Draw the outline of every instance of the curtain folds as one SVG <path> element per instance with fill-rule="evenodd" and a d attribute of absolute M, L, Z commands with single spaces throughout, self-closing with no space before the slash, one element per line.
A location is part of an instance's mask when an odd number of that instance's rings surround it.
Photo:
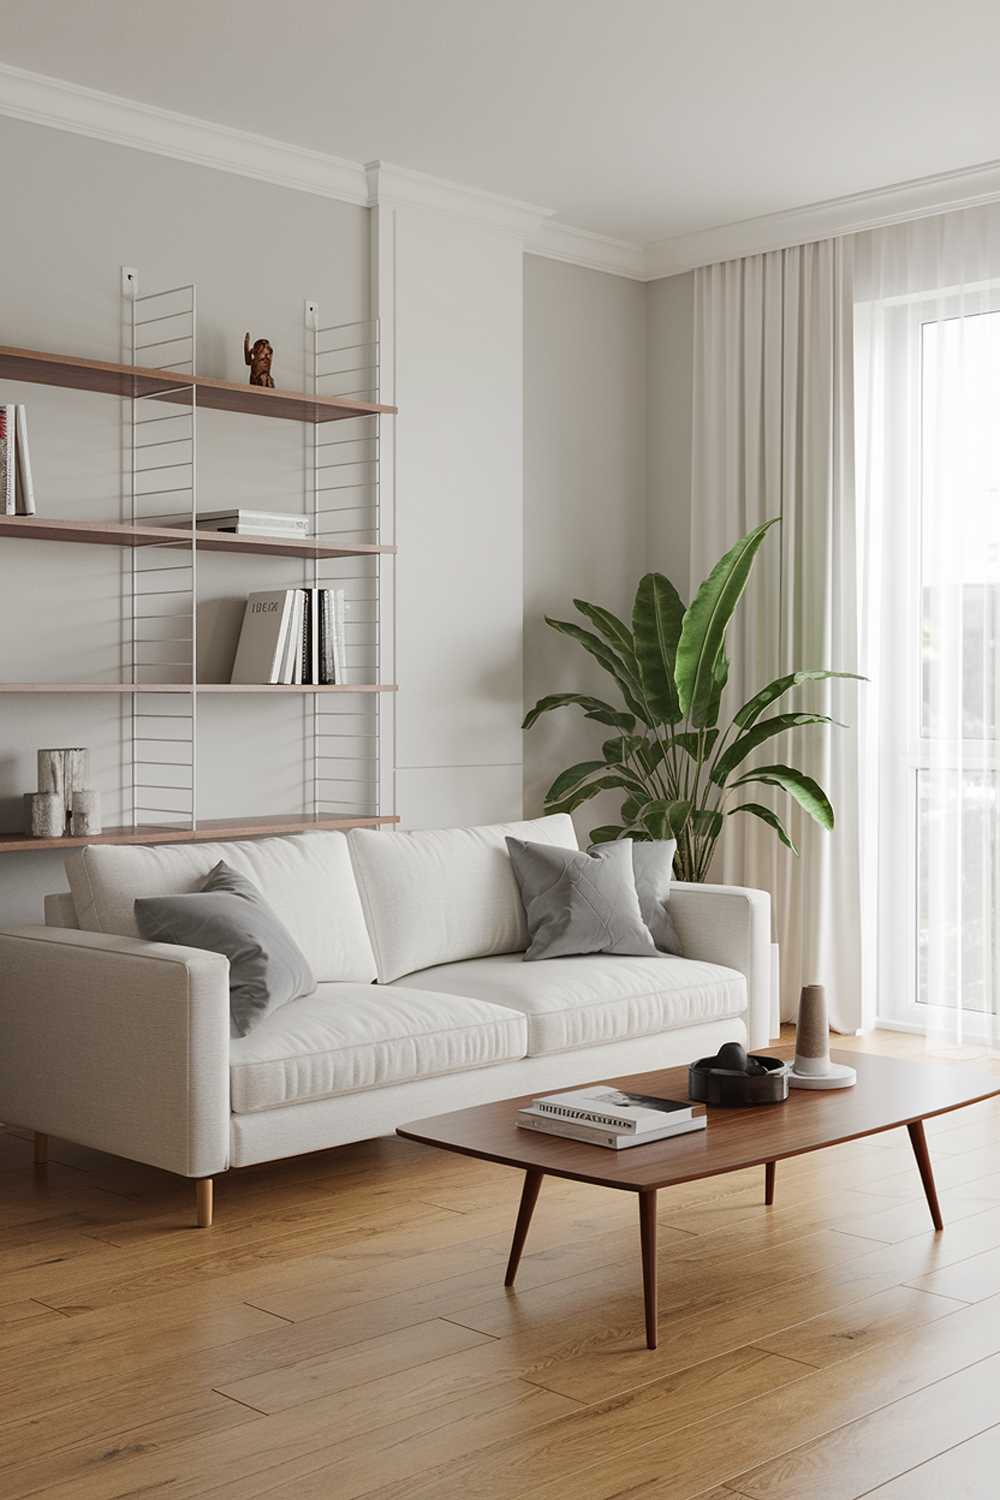
<path fill-rule="evenodd" d="M 854 466 L 853 352 L 854 256 L 850 240 L 819 242 L 703 268 L 695 273 L 691 577 L 696 583 L 741 535 L 765 519 L 780 515 L 781 524 L 766 542 L 731 637 L 729 702 L 734 708 L 772 678 L 799 667 L 859 671 L 859 581 Z M 712 877 L 770 890 L 781 957 L 782 1018 L 794 1019 L 803 983 L 826 983 L 834 1028 L 850 1033 L 863 1025 L 866 966 L 861 925 L 862 850 L 858 791 L 861 735 L 857 683 L 836 681 L 802 686 L 782 705 L 825 712 L 850 726 L 842 730 L 813 726 L 769 742 L 753 763 L 787 761 L 816 778 L 828 790 L 837 814 L 836 832 L 827 834 L 797 809 L 774 799 L 800 852 L 796 859 L 756 819 L 736 818 L 727 824 Z"/>

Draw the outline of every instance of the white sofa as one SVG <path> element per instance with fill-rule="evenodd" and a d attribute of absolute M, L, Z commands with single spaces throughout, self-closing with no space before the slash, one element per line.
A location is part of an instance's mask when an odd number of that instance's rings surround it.
<path fill-rule="evenodd" d="M 734 1038 L 759 1047 L 769 1041 L 770 911 L 764 892 L 708 885 L 675 885 L 669 899 L 686 957 L 581 957 L 524 963 L 528 934 L 503 835 L 577 847 L 570 817 L 554 816 L 516 824 L 422 832 L 316 832 L 244 842 L 146 846 L 97 844 L 67 854 L 70 894 L 46 898 L 46 926 L 20 926 L 0 933 L 0 1119 L 30 1128 L 42 1146 L 49 1134 L 198 1179 L 199 1223 L 211 1222 L 211 1178 L 225 1170 L 373 1137 L 415 1118 L 481 1102 L 687 1062 Z M 301 946 L 319 983 L 315 993 L 274 1011 L 243 1039 L 230 1037 L 227 959 L 210 952 L 142 941 L 132 915 L 136 897 L 190 892 L 221 858 L 254 880 Z"/>

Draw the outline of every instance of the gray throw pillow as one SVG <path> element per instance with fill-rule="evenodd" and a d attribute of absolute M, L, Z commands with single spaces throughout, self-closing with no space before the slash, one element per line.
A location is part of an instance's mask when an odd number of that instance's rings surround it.
<path fill-rule="evenodd" d="M 507 837 L 506 842 L 523 905 L 531 941 L 524 957 L 529 960 L 600 953 L 657 957 L 656 945 L 642 919 L 633 871 L 631 839 L 603 845 L 591 853 Z"/>
<path fill-rule="evenodd" d="M 136 899 L 134 906 L 136 924 L 146 940 L 204 949 L 225 955 L 230 962 L 230 1009 L 233 1031 L 244 1037 L 265 1015 L 291 1000 L 313 993 L 317 985 L 306 959 L 289 932 L 253 884 L 221 861 L 206 879 L 201 891 L 185 895 Z"/>
<path fill-rule="evenodd" d="M 668 905 L 676 840 L 638 841 L 632 840 L 632 863 L 641 914 L 658 951 L 681 956 L 682 950 L 674 922 Z M 590 848 L 590 853 L 594 853 L 604 846 L 596 845 Z"/>

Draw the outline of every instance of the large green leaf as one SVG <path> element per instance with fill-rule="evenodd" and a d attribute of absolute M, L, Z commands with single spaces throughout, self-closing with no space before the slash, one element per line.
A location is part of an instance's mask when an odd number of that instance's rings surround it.
<path fill-rule="evenodd" d="M 780 818 L 772 810 L 761 804 L 755 803 L 747 803 L 730 810 L 727 816 L 732 816 L 738 813 L 748 813 L 758 818 L 774 830 L 780 841 L 797 856 L 798 850 L 788 834 Z"/>
<path fill-rule="evenodd" d="M 710 723 L 713 707 L 717 713 L 724 677 L 720 680 L 726 630 L 747 584 L 755 557 L 768 531 L 777 521 L 773 519 L 753 529 L 725 554 L 701 586 L 685 613 L 676 655 L 675 675 L 681 711 L 697 728 Z"/>
<path fill-rule="evenodd" d="M 640 757 L 647 742 L 644 737 L 633 735 L 623 735 L 609 739 L 603 743 L 602 750 L 605 760 L 609 765 L 616 764 L 624 764 L 627 755 Z"/>
<path fill-rule="evenodd" d="M 646 738 L 643 742 L 642 746 L 637 753 L 637 758 L 646 771 L 651 774 L 663 761 L 665 752 L 664 747 L 658 740 Z"/>
<path fill-rule="evenodd" d="M 557 620 L 546 616 L 546 623 L 552 628 L 574 640 L 592 655 L 615 679 L 629 709 L 646 724 L 650 723 L 650 713 L 641 698 L 641 688 L 636 675 L 613 649 L 598 636 L 571 622 Z"/>
<path fill-rule="evenodd" d="M 717 657 L 712 673 L 712 686 L 705 712 L 705 725 L 716 725 L 718 721 L 722 695 L 728 680 L 730 662 L 723 648 Z"/>
<path fill-rule="evenodd" d="M 636 595 L 633 612 L 634 648 L 644 697 L 653 713 L 663 722 L 670 724 L 678 723 L 682 717 L 675 678 L 675 665 L 684 612 L 684 606 L 675 588 L 665 576 L 650 572 L 641 579 Z"/>
<path fill-rule="evenodd" d="M 634 821 L 643 805 L 643 801 L 634 796 L 630 796 L 623 801 L 620 814 L 625 823 L 630 823 Z"/>
<path fill-rule="evenodd" d="M 736 714 L 733 721 L 739 728 L 748 728 L 753 725 L 763 710 L 790 689 L 804 682 L 839 678 L 843 679 L 866 680 L 862 675 L 850 672 L 839 672 L 823 669 L 819 670 L 801 670 L 778 677 L 750 699 Z"/>
<path fill-rule="evenodd" d="M 785 713 L 760 721 L 737 738 L 719 758 L 711 773 L 711 780 L 718 785 L 723 785 L 731 772 L 759 745 L 774 736 L 799 726 L 814 724 L 832 724 L 838 722 L 826 715 L 807 713 Z"/>
<path fill-rule="evenodd" d="M 686 731 L 677 733 L 672 736 L 670 743 L 676 745 L 692 758 L 697 759 L 700 753 L 703 760 L 709 756 L 718 738 L 719 732 L 718 728 L 713 728 L 700 731 Z"/>
<path fill-rule="evenodd" d="M 643 826 L 653 839 L 664 839 L 675 837 L 681 832 L 691 813 L 692 805 L 690 800 L 677 799 L 670 802 L 658 799 L 647 803 L 641 810 L 637 821 Z"/>
<path fill-rule="evenodd" d="M 623 658 L 628 663 L 630 657 L 634 657 L 635 649 L 632 634 L 624 623 L 609 610 L 580 599 L 574 599 L 573 604 L 578 611 L 591 621 L 599 633 Z"/>
<path fill-rule="evenodd" d="M 589 838 L 592 844 L 616 841 L 625 836 L 627 831 L 623 825 L 602 825 L 590 830 Z"/>
<path fill-rule="evenodd" d="M 733 786 L 759 783 L 781 787 L 790 795 L 822 826 L 828 830 L 833 830 L 835 820 L 833 808 L 823 789 L 809 776 L 788 766 L 776 764 L 756 768 L 733 782 Z"/>
<path fill-rule="evenodd" d="M 723 816 L 720 811 L 703 808 L 695 811 L 692 817 L 692 824 L 696 833 L 703 837 L 717 837 L 722 828 Z"/>
<path fill-rule="evenodd" d="M 605 771 L 607 767 L 605 760 L 588 760 L 569 767 L 557 776 L 545 795 L 545 803 L 559 801 L 588 777 L 598 771 Z"/>
<path fill-rule="evenodd" d="M 574 811 L 576 807 L 595 796 L 604 789 L 622 789 L 635 794 L 637 789 L 634 783 L 618 773 L 600 777 L 580 785 L 559 801 L 545 802 L 545 811 L 550 814 Z M 644 788 L 639 788 L 644 804 L 648 796 Z"/>
<path fill-rule="evenodd" d="M 542 714 L 563 706 L 578 705 L 585 709 L 586 717 L 630 733 L 635 727 L 635 716 L 620 711 L 596 697 L 574 692 L 568 692 L 543 696 L 526 715 L 521 727 L 528 730 Z"/>

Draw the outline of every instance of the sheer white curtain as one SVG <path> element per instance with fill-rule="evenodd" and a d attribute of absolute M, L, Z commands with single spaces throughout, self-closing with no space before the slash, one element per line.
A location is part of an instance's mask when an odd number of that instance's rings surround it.
<path fill-rule="evenodd" d="M 875 924 L 870 991 L 879 1022 L 925 1032 L 933 1046 L 969 1051 L 997 1045 L 1000 1004 L 1000 205 L 988 205 L 855 236 L 857 469 L 863 588 L 863 659 L 873 681 L 868 701 L 862 793 L 867 844 L 865 905 Z"/>
<path fill-rule="evenodd" d="M 739 536 L 769 516 L 783 521 L 766 544 L 728 644 L 732 663 L 727 699 L 731 712 L 771 679 L 796 668 L 859 669 L 859 608 L 854 476 L 852 245 L 844 240 L 819 242 L 704 268 L 696 272 L 691 577 L 699 581 Z M 783 1018 L 794 1018 L 802 984 L 822 981 L 828 988 L 833 1026 L 842 1031 L 855 1031 L 863 1021 L 858 784 L 858 684 L 837 681 L 798 688 L 781 706 L 817 709 L 849 724 L 847 730 L 810 727 L 769 742 L 756 762 L 786 760 L 819 780 L 831 796 L 838 818 L 835 833 L 826 833 L 795 808 L 780 808 L 801 855 L 796 859 L 755 819 L 732 819 L 721 839 L 715 877 L 768 889 L 773 897 L 775 936 L 780 945 Z"/>

